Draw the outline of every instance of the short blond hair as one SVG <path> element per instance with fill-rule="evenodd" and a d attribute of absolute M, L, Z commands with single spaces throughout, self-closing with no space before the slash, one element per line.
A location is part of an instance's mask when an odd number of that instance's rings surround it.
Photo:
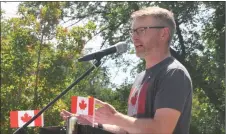
<path fill-rule="evenodd" d="M 174 14 L 170 11 L 166 9 L 158 7 L 146 7 L 148 8 L 144 8 L 140 10 L 136 11 L 131 14 L 131 18 L 134 19 L 142 17 L 150 16 L 155 18 L 155 19 L 160 21 L 159 23 L 164 26 L 168 27 L 170 31 L 169 40 L 169 44 L 172 41 L 174 33 L 175 33 L 176 26 L 174 18 Z"/>

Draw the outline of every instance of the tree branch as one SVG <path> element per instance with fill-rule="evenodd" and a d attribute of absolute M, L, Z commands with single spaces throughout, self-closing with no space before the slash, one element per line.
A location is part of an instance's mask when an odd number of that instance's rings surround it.
<path fill-rule="evenodd" d="M 182 53 L 181 54 L 181 58 L 183 59 L 181 59 L 184 64 L 185 61 L 185 54 L 186 56 L 185 47 L 184 41 L 181 30 L 179 26 L 180 26 L 177 19 L 175 19 L 176 27 L 176 32 L 178 36 L 180 46 L 181 46 Z"/>

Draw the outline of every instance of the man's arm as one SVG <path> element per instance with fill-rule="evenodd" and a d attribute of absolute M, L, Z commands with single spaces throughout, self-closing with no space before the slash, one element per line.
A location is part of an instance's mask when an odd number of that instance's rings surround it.
<path fill-rule="evenodd" d="M 127 134 L 127 131 L 126 131 L 118 126 L 114 125 L 106 124 L 102 124 L 103 130 L 108 131 L 115 134 Z M 96 127 L 98 127 L 97 125 Z"/>
<path fill-rule="evenodd" d="M 113 106 L 109 105 L 109 104 L 96 99 L 96 103 L 97 103 L 103 106 L 96 112 L 95 121 L 105 124 L 111 124 L 110 126 L 105 125 L 105 130 L 112 132 L 111 130 L 114 130 L 113 134 L 114 133 L 122 133 L 122 131 L 119 131 L 115 132 L 116 128 L 112 127 L 111 125 L 116 125 L 123 130 L 127 131 L 130 134 L 171 134 L 173 131 L 175 127 L 180 116 L 180 112 L 177 110 L 169 108 L 161 108 L 157 109 L 155 115 L 153 119 L 149 118 L 144 119 L 139 118 L 135 118 L 124 115 L 116 111 Z"/>
<path fill-rule="evenodd" d="M 115 114 L 115 118 L 114 122 L 118 124 L 118 126 L 122 127 L 124 129 L 129 133 L 134 134 L 172 134 L 180 115 L 180 112 L 176 110 L 168 108 L 162 108 L 157 110 L 154 118 L 152 119 L 139 119 L 127 116 L 120 113 Z M 131 128 L 136 128 L 134 129 L 129 129 Z"/>

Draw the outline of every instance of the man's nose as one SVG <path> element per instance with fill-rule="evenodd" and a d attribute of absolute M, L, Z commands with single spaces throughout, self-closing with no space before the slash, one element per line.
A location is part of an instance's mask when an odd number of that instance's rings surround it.
<path fill-rule="evenodd" d="M 131 33 L 131 38 L 134 42 L 135 41 L 140 39 L 137 33 L 135 31 L 132 35 Z"/>

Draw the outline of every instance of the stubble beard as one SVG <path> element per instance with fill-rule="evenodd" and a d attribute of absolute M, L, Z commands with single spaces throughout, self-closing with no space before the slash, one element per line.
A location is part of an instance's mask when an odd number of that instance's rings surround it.
<path fill-rule="evenodd" d="M 136 56 L 142 59 L 144 59 L 149 55 L 150 55 L 151 50 L 152 52 L 152 47 L 145 47 L 145 49 L 144 47 L 142 51 L 137 51 L 136 49 Z"/>
<path fill-rule="evenodd" d="M 137 51 L 136 49 L 136 56 L 142 59 L 144 59 L 146 57 L 147 53 L 145 50 L 145 49 L 142 51 Z"/>

